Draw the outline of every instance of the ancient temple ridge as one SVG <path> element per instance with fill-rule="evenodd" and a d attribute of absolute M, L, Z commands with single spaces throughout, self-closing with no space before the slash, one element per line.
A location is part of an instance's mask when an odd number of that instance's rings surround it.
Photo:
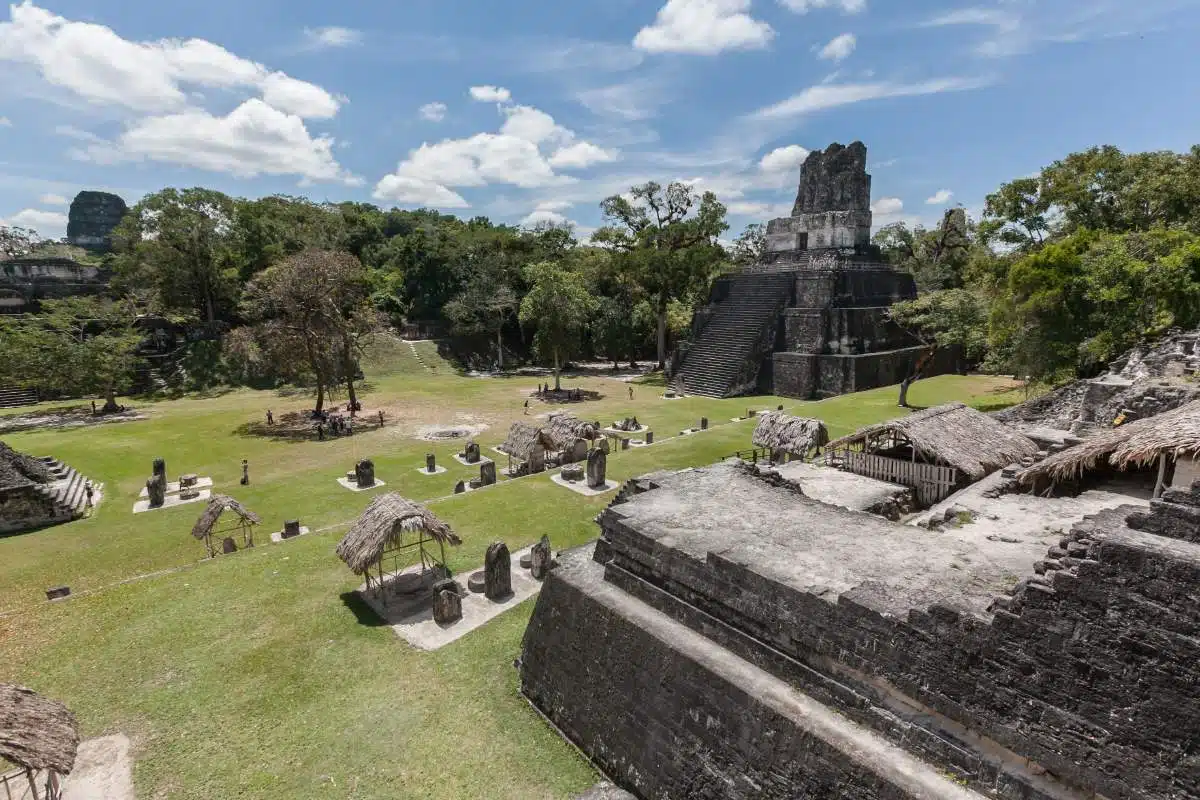
<path fill-rule="evenodd" d="M 894 302 L 916 298 L 916 284 L 911 275 L 891 268 L 871 242 L 871 177 L 866 171 L 867 147 L 858 141 L 847 147 L 836 143 L 810 154 L 803 165 L 792 215 L 768 223 L 765 252 L 761 262 L 740 274 L 718 278 L 707 305 L 694 316 L 690 341 L 681 344 L 672 359 L 672 378 L 677 389 L 687 393 L 724 397 L 757 392 L 808 399 L 864 390 L 901 382 L 930 350 L 887 319 L 887 310 Z M 935 362 L 921 365 L 925 376 L 950 371 L 950 354 L 937 353 Z"/>
<path fill-rule="evenodd" d="M 76 195 L 69 209 L 67 233 L 67 240 L 72 245 L 95 251 L 106 252 L 112 249 L 112 232 L 119 223 L 128 209 L 124 199 L 114 194 L 96 191 L 81 191 Z"/>

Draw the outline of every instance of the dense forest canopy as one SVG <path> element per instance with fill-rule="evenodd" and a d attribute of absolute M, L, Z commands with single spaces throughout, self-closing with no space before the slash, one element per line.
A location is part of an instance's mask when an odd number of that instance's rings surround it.
<path fill-rule="evenodd" d="M 384 210 L 365 203 L 316 203 L 301 197 L 235 198 L 203 188 L 161 190 L 132 207 L 114 234 L 115 251 L 104 258 L 112 273 L 112 298 L 47 308 L 50 318 L 37 324 L 10 319 L 0 324 L 0 382 L 21 383 L 16 365 L 30 360 L 3 356 L 45 338 L 47 359 L 85 369 L 93 354 L 62 355 L 71 340 L 65 320 L 94 312 L 127 347 L 129 327 L 117 325 L 115 311 L 131 309 L 224 331 L 225 379 L 239 380 L 260 372 L 275 380 L 307 381 L 322 391 L 343 385 L 352 393 L 360 342 L 380 326 L 415 323 L 464 343 L 479 365 L 502 366 L 531 357 L 553 367 L 583 355 L 619 363 L 653 356 L 661 363 L 718 274 L 754 263 L 763 250 L 763 227 L 753 224 L 728 248 L 719 239 L 728 230 L 725 208 L 712 193 L 699 194 L 686 184 L 646 184 L 602 201 L 606 225 L 583 242 L 569 229 L 550 225 L 522 228 L 424 210 Z M 891 263 L 914 274 L 922 296 L 893 309 L 894 320 L 931 344 L 960 346 L 971 364 L 1049 382 L 1091 372 L 1143 338 L 1200 323 L 1200 145 L 1187 152 L 1125 153 L 1109 145 L 1069 155 L 1032 176 L 1014 179 L 987 196 L 981 220 L 953 208 L 934 229 L 897 223 L 880 228 L 874 240 Z M 29 230 L 0 229 L 0 257 L 21 256 L 63 246 L 42 242 Z M 104 394 L 125 382 L 117 373 L 131 361 L 123 355 L 106 370 Z M 73 383 L 60 369 L 55 382 Z"/>

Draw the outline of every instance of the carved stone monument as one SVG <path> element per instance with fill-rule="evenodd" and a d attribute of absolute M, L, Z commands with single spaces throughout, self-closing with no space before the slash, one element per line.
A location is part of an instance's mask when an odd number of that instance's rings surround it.
<path fill-rule="evenodd" d="M 511 579 L 511 559 L 509 550 L 505 542 L 495 542 L 488 547 L 485 556 L 484 572 L 485 576 L 485 595 L 492 600 L 504 600 L 512 594 Z"/>
<path fill-rule="evenodd" d="M 708 428 L 709 421 L 707 417 L 702 417 L 700 420 L 699 430 L 707 430 Z"/>
<path fill-rule="evenodd" d="M 548 536 L 543 535 L 537 544 L 535 544 L 531 550 L 531 555 L 530 568 L 532 577 L 537 580 L 542 580 L 549 571 L 552 558 L 550 543 Z"/>
<path fill-rule="evenodd" d="M 437 471 L 435 454 L 429 452 L 426 456 L 426 471 L 429 473 L 434 473 Z"/>
<path fill-rule="evenodd" d="M 287 539 L 296 537 L 300 535 L 300 524 L 299 520 L 289 520 L 284 522 L 284 527 L 282 533 L 282 538 Z"/>
<path fill-rule="evenodd" d="M 373 460 L 365 459 L 358 462 L 355 468 L 355 483 L 360 488 L 369 488 L 375 485 L 375 474 Z"/>
<path fill-rule="evenodd" d="M 162 477 L 164 485 L 168 482 L 167 480 L 165 464 L 165 460 L 161 458 L 155 458 L 152 463 L 152 475 Z"/>
<path fill-rule="evenodd" d="M 464 493 L 466 490 L 466 484 L 464 480 L 460 480 L 455 484 L 454 491 L 455 494 Z"/>
<path fill-rule="evenodd" d="M 587 461 L 587 484 L 590 488 L 597 489 L 602 489 L 606 487 L 606 464 L 607 456 L 604 450 L 597 448 L 590 451 Z"/>
<path fill-rule="evenodd" d="M 480 482 L 481 486 L 490 486 L 496 484 L 496 466 L 494 461 L 489 461 L 480 464 Z"/>
<path fill-rule="evenodd" d="M 146 481 L 146 487 L 148 498 L 148 503 L 150 508 L 158 508 L 163 506 L 165 502 L 166 492 L 166 483 L 164 474 L 156 472 L 151 478 Z"/>
<path fill-rule="evenodd" d="M 446 579 L 433 584 L 433 618 L 438 625 L 450 625 L 462 618 L 462 601 L 458 585 L 453 579 Z"/>
<path fill-rule="evenodd" d="M 236 553 L 238 549 L 235 541 L 233 537 L 225 537 L 222 541 L 222 550 L 223 554 L 229 554 Z"/>
<path fill-rule="evenodd" d="M 654 435 L 653 431 L 647 431 L 645 435 L 645 444 L 650 445 L 654 443 Z"/>
<path fill-rule="evenodd" d="M 464 459 L 467 463 L 472 464 L 478 463 L 481 459 L 480 449 L 479 444 L 473 441 L 469 441 L 465 448 L 464 455 Z"/>

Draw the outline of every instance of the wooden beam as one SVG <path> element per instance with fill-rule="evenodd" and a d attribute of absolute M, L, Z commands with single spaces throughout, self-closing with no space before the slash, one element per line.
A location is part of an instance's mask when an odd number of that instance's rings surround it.
<path fill-rule="evenodd" d="M 1158 468 L 1156 483 L 1153 495 L 1153 499 L 1159 499 L 1164 491 L 1164 484 L 1166 471 L 1168 460 L 1168 456 L 1166 452 L 1160 453 Z"/>

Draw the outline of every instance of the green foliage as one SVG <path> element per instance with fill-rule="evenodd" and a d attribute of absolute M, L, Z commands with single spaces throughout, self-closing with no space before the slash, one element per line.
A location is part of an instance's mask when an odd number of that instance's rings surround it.
<path fill-rule="evenodd" d="M 534 349 L 540 359 L 551 364 L 554 370 L 556 388 L 560 387 L 561 366 L 578 352 L 583 332 L 596 311 L 596 301 L 582 276 L 552 262 L 540 262 L 527 266 L 525 272 L 530 289 L 521 303 L 519 317 L 523 324 L 538 327 L 534 339 Z"/>
<path fill-rule="evenodd" d="M 918 299 L 894 304 L 889 311 L 891 317 L 902 327 L 915 332 L 922 338 L 931 341 L 941 347 L 959 347 L 968 361 L 976 362 L 984 357 L 987 346 L 987 305 L 979 295 L 966 289 L 946 289 L 921 295 Z"/>
<path fill-rule="evenodd" d="M 128 389 L 138 360 L 135 353 L 141 338 L 134 329 L 135 310 L 130 303 L 90 297 L 74 297 L 66 299 L 43 301 L 41 314 L 0 318 L 0 382 L 75 396 L 99 395 L 106 397 L 106 408 L 115 406 L 115 393 Z"/>
<path fill-rule="evenodd" d="M 26 255 L 32 251 L 41 241 L 36 231 L 21 227 L 0 225 L 0 260 L 15 258 Z"/>

